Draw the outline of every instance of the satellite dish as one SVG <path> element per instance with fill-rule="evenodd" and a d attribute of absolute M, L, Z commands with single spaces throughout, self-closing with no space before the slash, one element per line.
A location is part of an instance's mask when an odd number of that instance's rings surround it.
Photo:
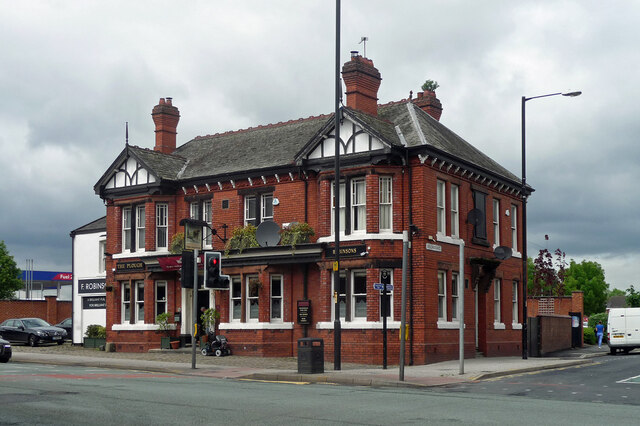
<path fill-rule="evenodd" d="M 257 228 L 256 233 L 256 239 L 258 243 L 261 247 L 268 247 L 275 246 L 279 243 L 280 239 L 280 233 L 279 235 L 280 227 L 275 222 L 271 221 L 265 221 L 260 224 Z"/>
<path fill-rule="evenodd" d="M 504 246 L 499 246 L 494 249 L 494 253 L 495 257 L 501 260 L 506 260 L 512 257 L 512 250 L 510 247 Z"/>
<path fill-rule="evenodd" d="M 468 212 L 467 219 L 467 223 L 474 224 L 472 225 L 476 226 L 483 222 L 485 219 L 483 212 L 479 209 L 475 208 Z"/>

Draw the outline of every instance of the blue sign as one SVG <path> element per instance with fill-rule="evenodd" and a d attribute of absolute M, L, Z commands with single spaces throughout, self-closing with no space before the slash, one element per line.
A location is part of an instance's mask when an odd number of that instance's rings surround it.
<path fill-rule="evenodd" d="M 374 283 L 373 286 L 374 290 L 378 290 L 382 291 L 384 288 L 384 284 L 382 283 Z M 389 291 L 393 291 L 394 289 L 394 288 L 393 284 L 386 284 L 386 290 Z"/>

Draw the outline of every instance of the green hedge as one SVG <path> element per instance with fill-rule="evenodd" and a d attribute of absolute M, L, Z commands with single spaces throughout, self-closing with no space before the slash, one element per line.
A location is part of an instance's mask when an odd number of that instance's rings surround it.
<path fill-rule="evenodd" d="M 592 345 L 594 345 L 597 343 L 594 329 L 590 327 L 587 327 L 583 329 L 584 335 L 584 343 Z"/>

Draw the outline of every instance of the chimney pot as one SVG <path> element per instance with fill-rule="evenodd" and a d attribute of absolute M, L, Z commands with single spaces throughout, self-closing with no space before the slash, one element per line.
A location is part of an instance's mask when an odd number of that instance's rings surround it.
<path fill-rule="evenodd" d="M 154 107 L 151 114 L 155 125 L 155 134 L 156 134 L 154 151 L 158 151 L 167 154 L 174 152 L 176 148 L 176 144 L 177 126 L 180 118 L 179 109 L 172 105 L 172 98 L 160 98 L 159 104 Z"/>

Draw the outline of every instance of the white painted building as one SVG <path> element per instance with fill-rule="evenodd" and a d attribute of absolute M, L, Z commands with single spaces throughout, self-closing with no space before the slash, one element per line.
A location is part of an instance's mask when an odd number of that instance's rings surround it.
<path fill-rule="evenodd" d="M 72 244 L 73 302 L 73 344 L 82 344 L 87 327 L 94 324 L 106 326 L 106 294 L 105 290 L 106 276 L 105 262 L 106 234 L 106 217 L 102 217 L 71 232 Z"/>

